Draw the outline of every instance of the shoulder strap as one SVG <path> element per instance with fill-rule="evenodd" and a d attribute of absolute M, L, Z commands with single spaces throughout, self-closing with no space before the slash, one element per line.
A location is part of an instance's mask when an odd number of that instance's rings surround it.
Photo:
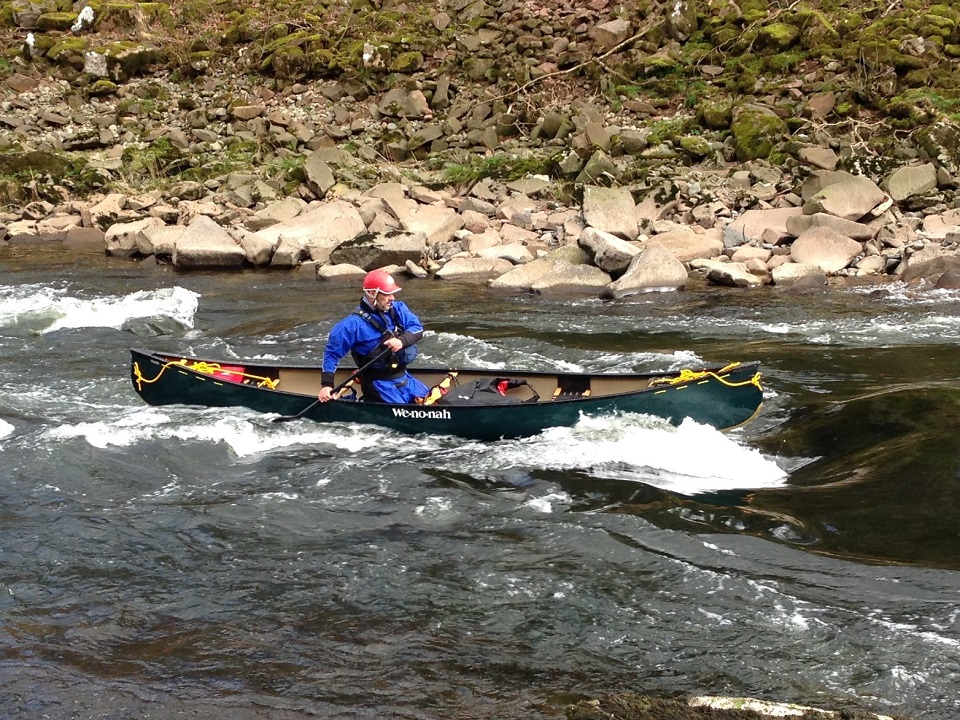
<path fill-rule="evenodd" d="M 363 309 L 362 306 L 353 312 L 362 318 L 381 333 L 387 332 L 386 326 L 379 318 Z M 389 314 L 394 324 L 397 329 L 395 334 L 400 335 L 404 330 L 400 322 L 395 308 L 391 307 Z"/>

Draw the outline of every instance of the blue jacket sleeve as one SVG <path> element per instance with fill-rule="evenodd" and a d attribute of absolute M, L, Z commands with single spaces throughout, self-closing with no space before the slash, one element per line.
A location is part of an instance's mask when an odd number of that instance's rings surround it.
<path fill-rule="evenodd" d="M 332 387 L 334 383 L 334 374 L 341 359 L 348 354 L 358 341 L 357 316 L 349 316 L 339 322 L 331 329 L 324 352 L 322 366 L 321 384 Z"/>
<path fill-rule="evenodd" d="M 420 319 L 403 302 L 395 301 L 393 307 L 396 311 L 400 325 L 404 328 L 404 332 L 400 337 L 406 347 L 419 341 L 422 337 L 424 328 Z"/>

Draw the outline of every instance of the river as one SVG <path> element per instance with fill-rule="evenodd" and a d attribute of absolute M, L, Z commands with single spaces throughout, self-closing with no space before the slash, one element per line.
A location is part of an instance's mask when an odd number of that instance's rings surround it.
<path fill-rule="evenodd" d="M 0 714 L 11 717 L 452 718 L 562 718 L 565 704 L 610 693 L 723 694 L 947 720 L 960 715 L 960 293 L 889 286 L 811 294 L 717 289 L 648 295 L 616 302 L 499 295 L 478 286 L 407 280 L 401 295 L 428 326 L 420 361 L 429 365 L 606 371 L 666 370 L 739 360 L 760 360 L 766 399 L 757 419 L 727 434 L 688 422 L 676 427 L 645 417 L 592 418 L 530 439 L 482 443 L 447 437 L 410 437 L 370 427 L 284 423 L 244 410 L 145 406 L 130 386 L 128 348 L 138 346 L 220 357 L 318 361 L 328 329 L 357 301 L 357 291 L 282 272 L 182 273 L 140 270 L 134 262 L 7 247 L 0 254 Z"/>

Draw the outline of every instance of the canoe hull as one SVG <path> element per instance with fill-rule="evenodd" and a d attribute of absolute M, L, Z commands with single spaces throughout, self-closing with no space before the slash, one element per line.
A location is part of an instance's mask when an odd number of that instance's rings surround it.
<path fill-rule="evenodd" d="M 553 400 L 548 393 L 542 401 L 502 405 L 391 405 L 343 400 L 313 405 L 302 417 L 317 422 L 372 424 L 402 432 L 452 435 L 479 440 L 532 436 L 550 427 L 573 426 L 581 417 L 619 413 L 647 414 L 678 424 L 686 418 L 721 429 L 729 429 L 748 421 L 759 409 L 763 398 L 756 363 L 722 369 L 717 368 L 678 383 L 676 373 L 614 377 L 620 384 L 640 386 L 654 380 L 653 385 L 637 391 L 591 396 L 560 396 Z M 319 367 L 276 368 L 263 366 L 244 367 L 248 375 L 246 382 L 237 382 L 238 376 L 227 372 L 215 373 L 193 370 L 197 363 L 221 365 L 211 361 L 133 349 L 131 353 L 131 380 L 139 395 L 150 405 L 182 404 L 215 407 L 237 406 L 284 416 L 296 415 L 315 402 L 315 393 L 283 391 L 284 377 L 319 377 Z M 543 388 L 561 385 L 570 375 L 543 373 L 488 373 L 488 377 L 503 376 L 529 380 L 532 386 Z M 445 374 L 444 370 L 428 369 L 416 372 L 429 386 Z M 277 389 L 257 385 L 259 378 L 280 377 Z M 608 376 L 585 376 L 600 388 Z M 470 371 L 462 377 L 482 376 L 484 371 Z"/>

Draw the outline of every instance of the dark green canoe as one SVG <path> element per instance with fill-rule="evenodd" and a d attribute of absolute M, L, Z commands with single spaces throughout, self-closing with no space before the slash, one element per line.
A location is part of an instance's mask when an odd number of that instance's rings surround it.
<path fill-rule="evenodd" d="M 445 434 L 480 440 L 531 436 L 551 427 L 574 425 L 582 415 L 607 415 L 615 413 L 637 413 L 655 416 L 679 425 L 686 417 L 722 430 L 743 424 L 757 413 L 763 400 L 758 363 L 736 363 L 723 367 L 644 374 L 609 374 L 459 370 L 455 382 L 463 388 L 478 380 L 505 379 L 524 383 L 507 392 L 517 400 L 514 404 L 390 405 L 349 398 L 315 404 L 320 384 L 320 366 L 267 365 L 259 361 L 214 360 L 182 356 L 142 349 L 131 349 L 131 377 L 135 390 L 150 405 L 238 406 L 281 416 L 299 415 L 312 421 L 374 424 L 407 433 Z M 438 384 L 448 375 L 446 369 L 410 369 L 428 388 Z M 337 382 L 347 380 L 353 369 L 338 370 Z"/>

